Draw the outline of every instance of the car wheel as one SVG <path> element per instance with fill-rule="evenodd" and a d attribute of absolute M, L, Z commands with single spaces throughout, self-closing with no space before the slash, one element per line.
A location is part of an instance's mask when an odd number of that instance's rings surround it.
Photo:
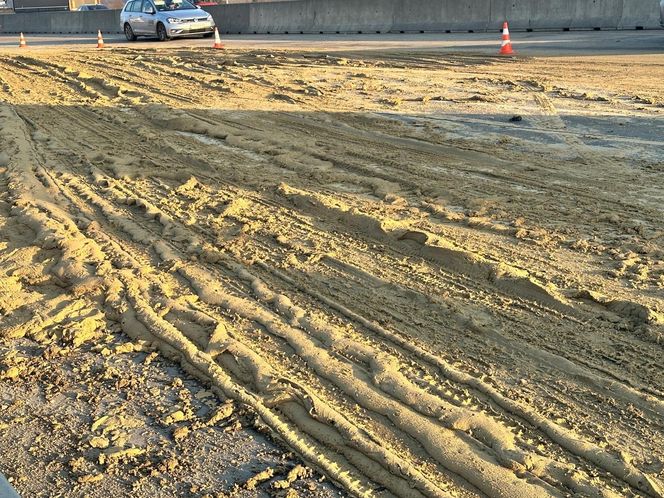
<path fill-rule="evenodd" d="M 127 22 L 124 27 L 124 31 L 126 39 L 129 41 L 135 41 L 137 38 L 133 31 L 131 27 Z"/>
<path fill-rule="evenodd" d="M 165 27 L 162 23 L 158 23 L 157 28 L 157 35 L 160 41 L 165 41 L 169 39 L 169 37 Z"/>

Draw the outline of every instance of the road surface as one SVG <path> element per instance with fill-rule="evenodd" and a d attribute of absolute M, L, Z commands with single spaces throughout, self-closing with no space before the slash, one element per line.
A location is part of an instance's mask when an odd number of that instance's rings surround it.
<path fill-rule="evenodd" d="M 223 35 L 223 41 L 229 49 L 278 49 L 320 51 L 353 51 L 390 50 L 401 49 L 440 52 L 469 52 L 485 54 L 495 54 L 500 46 L 501 36 L 497 33 L 418 34 L 330 35 Z M 646 54 L 664 55 L 664 30 L 647 31 L 595 31 L 512 33 L 512 42 L 518 54 L 548 56 L 569 55 Z M 97 45 L 96 35 L 27 35 L 30 50 L 65 47 L 79 49 Z M 182 47 L 210 47 L 213 40 L 200 38 L 176 39 L 162 44 L 156 40 L 143 39 L 129 44 L 122 35 L 105 35 L 105 42 L 110 47 L 121 47 L 163 49 Z M 0 48 L 18 48 L 17 35 L 0 35 Z"/>

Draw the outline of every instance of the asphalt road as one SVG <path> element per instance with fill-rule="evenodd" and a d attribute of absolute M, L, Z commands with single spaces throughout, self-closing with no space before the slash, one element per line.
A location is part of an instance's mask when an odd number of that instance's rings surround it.
<path fill-rule="evenodd" d="M 495 54 L 500 46 L 501 36 L 497 33 L 416 34 L 313 35 L 226 35 L 221 37 L 227 48 L 247 48 L 327 51 L 414 50 Z M 643 31 L 595 31 L 512 33 L 512 42 L 517 53 L 522 55 L 549 56 L 639 54 L 664 55 L 664 29 Z M 38 50 L 67 47 L 78 49 L 96 47 L 96 35 L 27 35 L 28 50 Z M 127 42 L 121 34 L 105 35 L 106 47 L 126 47 L 155 49 L 189 47 L 211 47 L 213 40 L 200 38 L 178 39 L 162 43 L 156 40 L 140 39 L 136 42 Z M 0 39 L 0 50 L 18 50 L 18 37 L 14 34 L 1 34 Z"/>

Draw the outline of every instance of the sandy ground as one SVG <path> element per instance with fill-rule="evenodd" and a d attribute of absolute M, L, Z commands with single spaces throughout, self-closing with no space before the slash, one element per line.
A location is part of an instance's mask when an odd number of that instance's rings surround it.
<path fill-rule="evenodd" d="M 0 469 L 25 496 L 105 496 L 132 491 L 132 496 L 331 496 L 336 495 L 421 497 L 662 496 L 664 477 L 664 378 L 662 369 L 664 321 L 664 60 L 661 55 L 500 59 L 483 55 L 410 52 L 357 54 L 250 50 L 141 49 L 9 53 L 0 54 L 0 319 L 1 343 Z"/>
<path fill-rule="evenodd" d="M 483 33 L 371 34 L 336 34 L 242 35 L 221 33 L 222 42 L 229 49 L 253 49 L 328 52 L 362 53 L 387 50 L 394 51 L 408 50 L 421 52 L 426 51 L 495 55 L 501 40 L 500 25 L 493 32 Z M 533 56 L 560 56 L 633 54 L 636 58 L 645 54 L 660 55 L 664 53 L 664 29 L 651 30 L 543 32 L 527 32 L 511 31 L 511 38 L 515 49 L 520 55 Z M 142 37 L 134 42 L 128 42 L 123 34 L 103 33 L 106 46 L 117 48 L 150 48 L 161 49 L 184 48 L 210 48 L 214 40 L 198 37 L 177 38 L 164 43 L 158 41 L 156 37 Z M 26 38 L 31 51 L 49 50 L 54 48 L 67 49 L 84 49 L 96 47 L 97 38 L 95 33 L 74 35 L 64 34 L 27 34 Z M 17 34 L 0 33 L 0 48 L 19 53 Z"/>

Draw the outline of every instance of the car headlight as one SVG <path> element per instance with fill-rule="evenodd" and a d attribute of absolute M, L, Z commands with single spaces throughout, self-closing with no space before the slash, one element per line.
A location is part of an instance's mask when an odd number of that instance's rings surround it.
<path fill-rule="evenodd" d="M 183 22 L 183 20 L 178 18 L 169 18 L 166 20 L 170 23 L 176 24 L 174 23 L 179 23 Z"/>
<path fill-rule="evenodd" d="M 208 14 L 207 19 L 207 21 L 212 21 L 213 19 L 213 17 L 212 16 Z"/>

